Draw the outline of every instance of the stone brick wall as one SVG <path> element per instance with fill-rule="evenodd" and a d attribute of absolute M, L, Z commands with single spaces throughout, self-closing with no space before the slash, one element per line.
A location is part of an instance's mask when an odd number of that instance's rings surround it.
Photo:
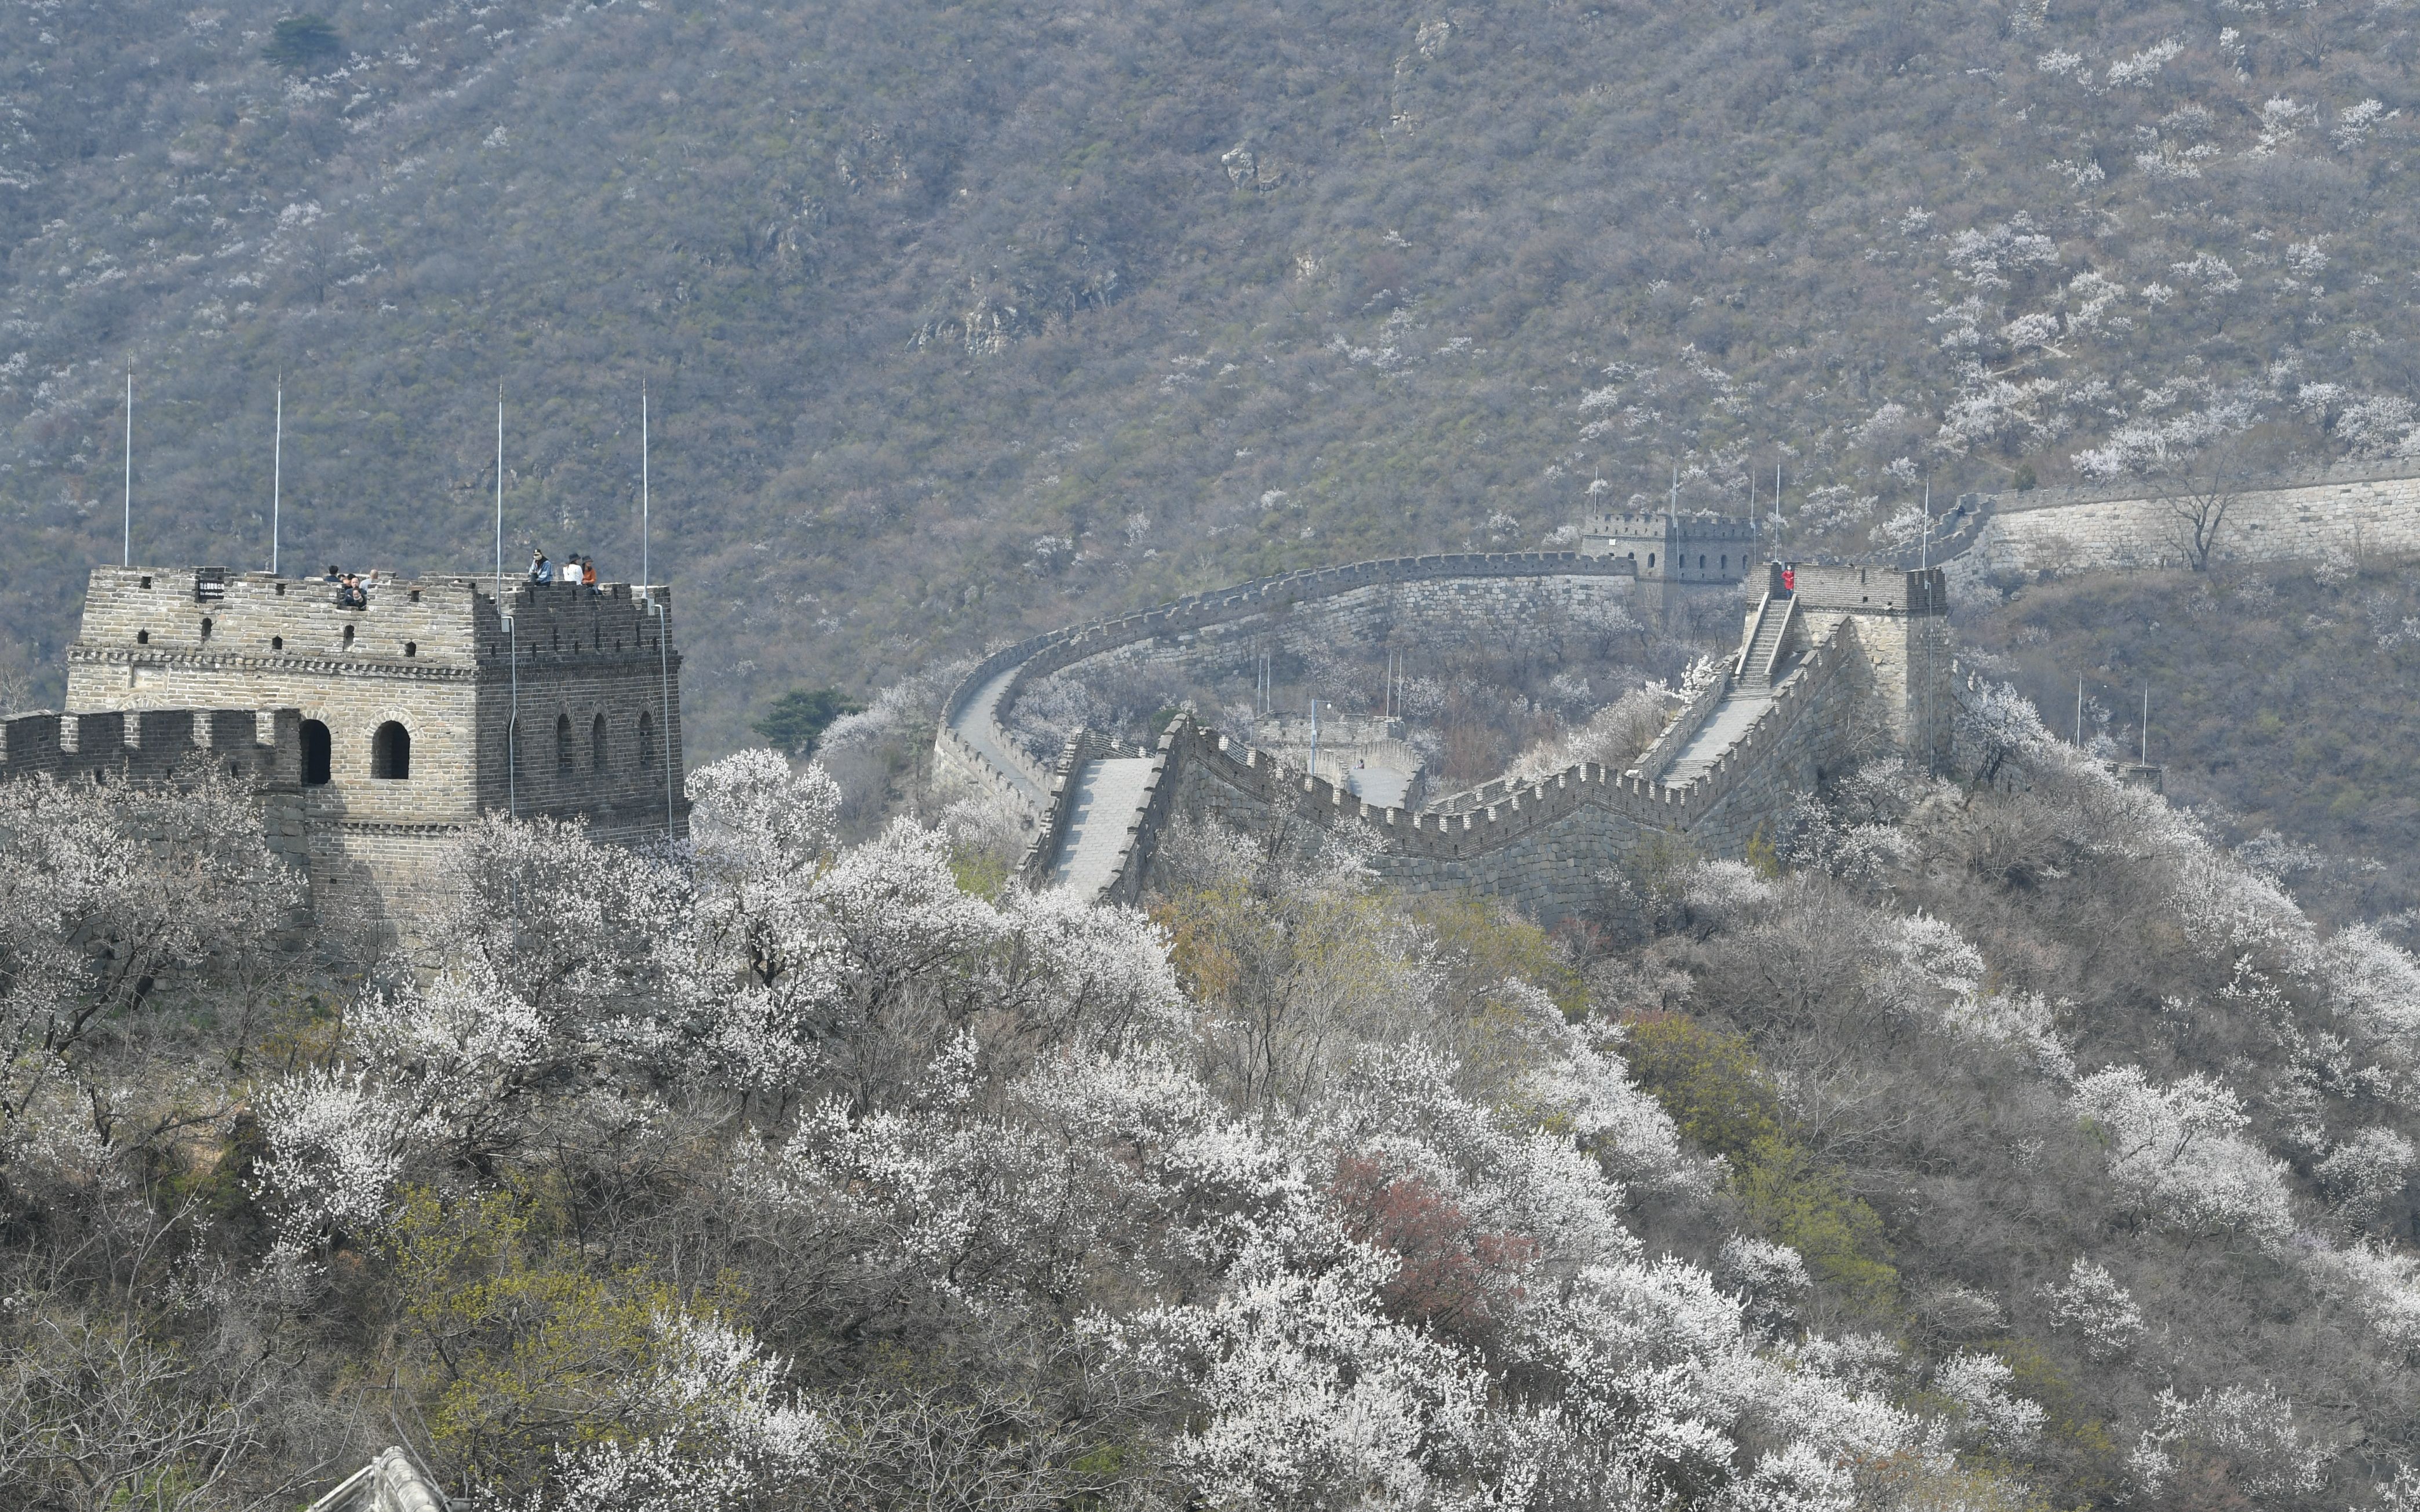
<path fill-rule="evenodd" d="M 204 766 L 224 767 L 226 775 L 255 785 L 297 785 L 300 773 L 300 714 L 295 710 L 180 709 L 81 714 L 36 713 L 0 721 L 0 780 L 40 775 L 102 783 L 156 781 L 197 774 Z"/>
<path fill-rule="evenodd" d="M 2063 490 L 1997 496 L 1959 566 L 1975 574 L 2188 566 L 2190 539 L 2167 505 L 2136 490 Z M 2420 478 L 2350 470 L 2242 493 L 2231 504 L 2213 554 L 2218 558 L 2245 561 L 2317 557 L 2335 552 L 2401 555 L 2420 552 Z"/>
<path fill-rule="evenodd" d="M 1941 570 L 1801 567 L 1790 645 L 1802 653 L 1756 720 L 1710 768 L 1683 786 L 1665 785 L 1644 767 L 1621 774 L 1587 763 L 1531 783 L 1500 779 L 1430 811 L 1374 808 L 1332 783 L 1181 718 L 1161 738 L 1151 784 L 1109 894 L 1139 897 L 1167 825 L 1178 814 L 1204 815 L 1251 829 L 1293 824 L 1305 833 L 1365 825 L 1381 844 L 1373 865 L 1388 884 L 1414 892 L 1461 890 L 1503 896 L 1549 923 L 1592 904 L 1606 869 L 1674 842 L 1710 855 L 1737 856 L 1777 821 L 1792 795 L 1871 751 L 1878 738 L 1946 761 L 1956 702 Z M 980 720 L 993 744 L 1010 746 L 998 717 L 1032 680 L 1079 663 L 1182 666 L 1199 674 L 1248 669 L 1257 648 L 1382 644 L 1399 634 L 1469 633 L 1476 624 L 1564 608 L 1631 585 L 1627 560 L 1544 554 L 1478 558 L 1425 558 L 1298 574 L 1002 648 L 969 673 L 950 699 L 937 747 L 942 764 L 1010 795 L 1039 822 L 1023 871 L 1031 883 L 1047 875 L 1082 761 L 1109 753 L 1097 737 L 1071 740 L 1052 775 L 1012 748 L 1003 754 L 1045 797 L 1038 814 L 1004 768 L 990 760 L 958 727 Z M 1693 704 L 1692 733 L 1722 695 L 1719 686 Z"/>
<path fill-rule="evenodd" d="M 222 774 L 248 787 L 261 803 L 267 848 L 302 866 L 311 851 L 301 786 L 300 713 L 292 709 L 148 710 L 127 713 L 71 714 L 38 713 L 0 721 L 0 781 L 46 777 L 60 781 L 101 785 L 156 785 Z"/>
<path fill-rule="evenodd" d="M 1668 512 L 1651 511 L 1637 514 L 1612 513 L 1586 517 L 1580 524 L 1581 549 L 1589 554 L 1620 557 L 1633 562 L 1642 579 L 1671 582 L 1727 584 L 1737 582 L 1749 573 L 1759 531 L 1753 518 L 1703 511 Z"/>
<path fill-rule="evenodd" d="M 675 644 L 669 591 L 659 587 L 644 601 L 627 585 L 611 585 L 593 596 L 576 586 L 506 585 L 509 633 L 484 592 L 477 606 L 492 645 L 481 677 L 478 725 L 481 807 L 524 817 L 583 818 L 599 838 L 627 841 L 687 834 L 687 802 L 681 792 L 680 654 Z M 669 805 L 665 778 L 674 775 Z"/>
<path fill-rule="evenodd" d="M 1941 567 L 1919 571 L 1879 567 L 1814 565 L 1796 568 L 1796 594 L 1808 634 L 1819 637 L 1849 618 L 1858 621 L 1860 644 L 1872 668 L 1882 702 L 1877 711 L 1894 745 L 1935 771 L 1947 766 L 1955 715 L 1954 656 L 1948 637 L 1947 575 Z"/>

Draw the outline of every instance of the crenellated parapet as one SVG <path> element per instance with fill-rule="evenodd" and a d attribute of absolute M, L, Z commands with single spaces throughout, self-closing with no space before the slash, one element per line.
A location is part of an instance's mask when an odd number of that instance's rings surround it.
<path fill-rule="evenodd" d="M 186 709 L 71 714 L 34 713 L 0 721 L 0 781 L 33 777 L 101 783 L 153 783 L 216 774 L 259 788 L 299 788 L 302 769 L 300 712 L 290 709 Z"/>
<path fill-rule="evenodd" d="M 1460 858 L 1497 847 L 1590 804 L 1642 825 L 1683 831 L 1718 809 L 1750 780 L 1783 734 L 1817 707 L 1858 656 L 1853 628 L 1842 621 L 1776 688 L 1769 706 L 1708 770 L 1683 784 L 1668 785 L 1630 769 L 1618 771 L 1596 763 L 1581 763 L 1529 779 L 1497 779 L 1447 806 L 1414 809 L 1374 807 L 1326 779 L 1285 767 L 1256 748 L 1181 718 L 1168 746 L 1186 761 L 1202 763 L 1225 786 L 1273 811 L 1368 825 L 1392 850 L 1436 858 Z"/>

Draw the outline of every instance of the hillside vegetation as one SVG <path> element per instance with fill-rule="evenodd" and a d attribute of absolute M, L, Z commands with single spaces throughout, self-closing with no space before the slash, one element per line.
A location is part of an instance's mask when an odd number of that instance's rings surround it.
<path fill-rule="evenodd" d="M 1804 806 L 1753 867 L 1668 853 L 1613 875 L 1586 925 L 1558 936 L 1478 903 L 1409 904 L 1370 887 L 1357 850 L 1180 827 L 1143 913 L 1004 884 L 1020 836 L 977 802 L 845 844 L 831 779 L 754 751 L 698 772 L 696 844 L 668 857 L 603 851 L 555 825 L 491 819 L 459 847 L 453 903 L 421 956 L 336 976 L 347 939 L 279 930 L 292 890 L 236 794 L 10 783 L 0 800 L 0 1502 L 39 1508 L 291 1506 L 401 1436 L 472 1508 L 1662 1508 L 1745 1512 L 2411 1507 L 2420 1493 L 2420 1274 L 2413 1266 L 2420 963 L 2367 928 L 2320 933 L 2279 889 L 2149 794 L 2071 755 L 2005 690 L 1979 702 L 1954 784 L 1876 766 Z"/>
<path fill-rule="evenodd" d="M 2141 753 L 2141 695 L 2150 693 L 2150 761 L 2163 766 L 2167 792 L 2324 917 L 2346 923 L 2377 918 L 2409 929 L 2420 905 L 2420 804 L 2409 792 L 2410 753 L 2420 737 L 2413 694 L 2420 682 L 2420 579 L 2387 564 L 2348 562 L 2230 567 L 2207 576 L 2182 573 L 2097 575 L 2024 587 L 2006 603 L 1960 605 L 1961 661 L 2013 683 L 2040 704 L 2060 735 L 2073 741 L 2078 678 L 2084 679 L 2084 745 L 2105 755 L 2133 760 Z"/>
<path fill-rule="evenodd" d="M 85 563 L 115 558 L 123 367 L 134 366 L 138 557 L 265 563 L 272 385 L 287 377 L 286 561 L 476 571 L 490 564 L 495 387 L 505 386 L 507 550 L 593 551 L 614 578 L 635 575 L 639 387 L 654 388 L 657 563 L 685 592 L 693 733 L 709 755 L 794 684 L 868 689 L 902 670 L 1029 629 L 1280 567 L 1439 547 L 1537 545 L 1588 501 L 1663 495 L 1678 467 L 1686 502 L 1746 509 L 1784 466 L 1792 528 L 1809 548 L 1901 539 L 1926 479 L 1940 490 L 2153 470 L 2244 432 L 2273 454 L 2400 452 L 2412 433 L 2412 14 L 2401 6 L 1814 4 L 1385 8 L 1368 4 L 660 6 L 357 5 L 281 33 L 272 8 L 39 1 L 0 14 L 0 509 L 15 561 L 0 638 L 52 694 Z"/>

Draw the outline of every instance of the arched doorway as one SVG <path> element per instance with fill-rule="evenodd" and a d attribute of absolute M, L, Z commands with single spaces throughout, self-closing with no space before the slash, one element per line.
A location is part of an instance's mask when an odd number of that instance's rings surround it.
<path fill-rule="evenodd" d="M 332 762 L 332 736 L 326 724 L 317 719 L 305 719 L 301 726 L 302 781 L 303 785 L 325 785 L 331 780 Z"/>

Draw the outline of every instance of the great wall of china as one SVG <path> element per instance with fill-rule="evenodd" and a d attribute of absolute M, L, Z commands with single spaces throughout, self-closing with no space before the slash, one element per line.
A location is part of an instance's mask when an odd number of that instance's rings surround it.
<path fill-rule="evenodd" d="M 1418 557 L 1296 573 L 1183 599 L 1152 610 L 1034 638 L 991 655 L 952 692 L 935 744 L 940 767 L 997 795 L 1031 819 L 1025 880 L 1118 900 L 1140 896 L 1164 829 L 1177 813 L 1210 815 L 1250 827 L 1289 820 L 1326 829 L 1363 825 L 1377 843 L 1372 869 L 1387 885 L 1415 892 L 1457 889 L 1504 897 L 1550 923 L 1585 905 L 1605 869 L 1664 840 L 1736 856 L 1790 800 L 1862 748 L 1879 720 L 1906 754 L 1943 761 L 1960 692 L 1946 633 L 1947 594 L 2013 576 L 2191 565 L 2190 533 L 2175 503 L 2138 493 L 2072 489 L 1965 498 L 1943 517 L 1937 535 L 1884 566 L 1800 566 L 1794 593 L 1768 585 L 1723 676 L 1688 704 L 1637 764 L 1620 773 L 1583 764 L 1533 781 L 1500 779 L 1416 809 L 1382 808 L 1183 717 L 1149 749 L 1120 747 L 1090 732 L 1072 738 L 1050 771 L 1019 749 L 1007 722 L 1018 696 L 1040 678 L 1080 665 L 1156 660 L 1213 668 L 1256 640 L 1343 636 L 1380 640 L 1398 627 L 1469 613 L 1480 604 L 1543 609 L 1586 593 L 1637 592 L 1646 557 L 1555 553 Z M 2420 553 L 2420 478 L 2387 469 L 2336 469 L 2229 496 L 2213 558 L 2239 561 Z"/>
<path fill-rule="evenodd" d="M 2164 500 L 2130 490 L 2070 488 L 1977 497 L 1961 539 L 1947 543 L 1934 560 L 1952 563 L 1952 583 L 1996 574 L 2189 566 L 2190 547 L 2177 513 Z M 2370 467 L 2345 466 L 2304 474 L 2260 486 L 2240 486 L 2228 499 L 2213 558 L 2246 561 L 2320 557 L 2331 554 L 2400 556 L 2420 553 L 2420 480 L 2409 461 Z"/>
<path fill-rule="evenodd" d="M 1398 634 L 1482 611 L 1534 613 L 1634 590 L 1638 575 L 1631 560 L 1574 552 L 1404 558 L 1285 575 L 1009 646 L 975 667 L 951 695 L 935 742 L 940 767 L 1019 808 L 1033 825 L 1022 875 L 1034 886 L 1073 886 L 1090 895 L 1128 901 L 1141 893 L 1164 829 L 1178 813 L 1214 817 L 1249 829 L 1291 822 L 1326 829 L 1362 825 L 1377 845 L 1370 864 L 1382 882 L 1407 892 L 1466 891 L 1503 897 L 1548 922 L 1569 916 L 1595 896 L 1603 871 L 1677 837 L 1708 854 L 1735 855 L 1799 791 L 1865 749 L 1878 729 L 1919 761 L 1946 761 L 1954 702 L 1941 572 L 1847 566 L 1802 568 L 1792 587 L 1773 569 L 1736 655 L 1636 765 L 1620 772 L 1583 763 L 1526 784 L 1502 782 L 1424 808 L 1383 808 L 1180 716 L 1147 751 L 1079 733 L 1047 774 L 1016 745 L 1006 719 L 1018 696 L 1041 677 L 1083 664 L 1157 663 L 1230 671 L 1261 641 L 1355 639 L 1377 646 Z"/>

